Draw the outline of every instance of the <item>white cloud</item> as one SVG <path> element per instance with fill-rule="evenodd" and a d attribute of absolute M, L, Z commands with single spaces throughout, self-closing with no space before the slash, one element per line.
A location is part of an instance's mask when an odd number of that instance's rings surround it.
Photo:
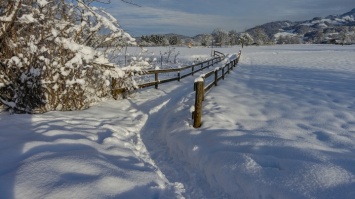
<path fill-rule="evenodd" d="M 144 7 L 122 6 L 122 4 L 113 8 L 109 9 L 109 12 L 115 16 L 123 26 L 134 27 L 155 26 L 159 26 L 160 28 L 165 26 L 178 28 L 179 27 L 185 28 L 204 29 L 200 32 L 202 32 L 207 29 L 219 28 L 234 29 L 234 27 L 229 27 L 231 23 L 236 22 L 236 17 L 230 17 L 217 15 L 201 14 L 197 14 L 174 10 L 169 9 L 165 8 L 163 9 L 148 7 Z"/>
<path fill-rule="evenodd" d="M 153 0 L 142 3 L 142 7 L 137 7 L 124 3 L 118 0 L 113 0 L 109 6 L 108 11 L 118 19 L 123 28 L 134 35 L 161 33 L 174 33 L 190 35 L 201 33 L 209 33 L 216 28 L 221 28 L 227 30 L 232 30 L 243 31 L 246 29 L 269 22 L 283 20 L 298 21 L 310 19 L 319 16 L 326 16 L 330 14 L 341 14 L 353 8 L 353 0 L 315 0 L 311 2 L 308 0 L 301 0 L 297 1 L 291 0 L 286 0 L 282 1 L 278 0 L 241 0 L 237 1 L 233 0 L 225 0 L 221 1 L 209 0 L 181 0 L 177 1 L 167 0 Z M 134 3 L 140 4 L 144 0 L 133 0 Z"/>

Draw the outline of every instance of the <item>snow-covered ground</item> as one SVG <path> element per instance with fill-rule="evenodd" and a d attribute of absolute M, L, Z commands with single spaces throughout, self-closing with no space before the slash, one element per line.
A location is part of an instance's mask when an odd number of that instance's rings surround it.
<path fill-rule="evenodd" d="M 190 110 L 194 102 L 193 82 L 197 75 L 176 82 L 160 85 L 158 90 L 151 88 L 144 89 L 124 100 L 103 102 L 85 111 L 61 112 L 51 112 L 41 115 L 11 115 L 5 112 L 0 113 L 0 198 L 206 198 L 330 198 L 355 198 L 355 55 L 355 46 L 311 45 L 284 45 L 286 46 L 248 47 L 242 49 L 242 57 L 238 67 L 207 94 L 204 103 L 202 128 L 193 129 Z M 211 53 L 210 48 L 179 48 L 181 57 L 203 57 Z M 239 47 L 217 49 L 225 53 L 237 53 Z M 155 49 L 158 54 L 160 49 Z"/>

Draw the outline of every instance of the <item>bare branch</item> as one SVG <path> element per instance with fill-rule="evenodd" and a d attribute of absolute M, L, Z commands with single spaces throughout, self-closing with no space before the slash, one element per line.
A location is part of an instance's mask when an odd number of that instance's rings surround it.
<path fill-rule="evenodd" d="M 122 0 L 121 1 L 134 6 L 141 7 L 142 7 L 142 6 L 132 2 L 133 1 Z"/>

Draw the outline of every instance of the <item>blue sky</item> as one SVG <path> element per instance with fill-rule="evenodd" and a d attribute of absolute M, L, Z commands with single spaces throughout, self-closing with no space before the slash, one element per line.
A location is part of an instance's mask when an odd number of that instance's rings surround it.
<path fill-rule="evenodd" d="M 141 5 L 141 8 L 124 3 L 120 0 L 111 0 L 111 4 L 100 6 L 107 9 L 108 12 L 118 19 L 120 25 L 129 33 L 134 36 L 139 36 L 147 34 L 153 34 L 174 33 L 192 36 L 202 33 L 211 33 L 214 29 L 219 28 L 226 30 L 236 30 L 240 32 L 258 25 L 273 21 L 282 20 L 286 20 L 297 21 L 311 19 L 317 16 L 324 17 L 333 14 L 342 14 L 355 8 L 355 4 L 354 0 L 148 0 L 126 0 Z"/>

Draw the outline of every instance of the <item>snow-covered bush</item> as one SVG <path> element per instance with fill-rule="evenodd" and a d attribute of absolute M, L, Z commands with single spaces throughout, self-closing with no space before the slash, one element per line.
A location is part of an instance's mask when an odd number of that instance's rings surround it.
<path fill-rule="evenodd" d="M 54 110 L 78 110 L 86 108 L 92 103 L 102 98 L 111 96 L 112 84 L 112 79 L 115 78 L 115 82 L 122 82 L 118 86 L 124 85 L 128 90 L 135 86 L 130 67 L 120 68 L 109 62 L 108 55 L 112 53 L 112 49 L 116 49 L 126 45 L 134 44 L 134 39 L 120 28 L 116 19 L 106 12 L 91 5 L 93 1 L 81 0 L 70 1 L 62 0 L 1 0 L 0 6 L 0 102 L 11 110 L 30 113 L 43 112 Z"/>
<path fill-rule="evenodd" d="M 254 41 L 253 37 L 250 34 L 246 33 L 240 33 L 239 35 L 239 39 L 238 44 L 242 45 L 242 47 L 245 45 L 249 45 L 253 43 Z"/>

